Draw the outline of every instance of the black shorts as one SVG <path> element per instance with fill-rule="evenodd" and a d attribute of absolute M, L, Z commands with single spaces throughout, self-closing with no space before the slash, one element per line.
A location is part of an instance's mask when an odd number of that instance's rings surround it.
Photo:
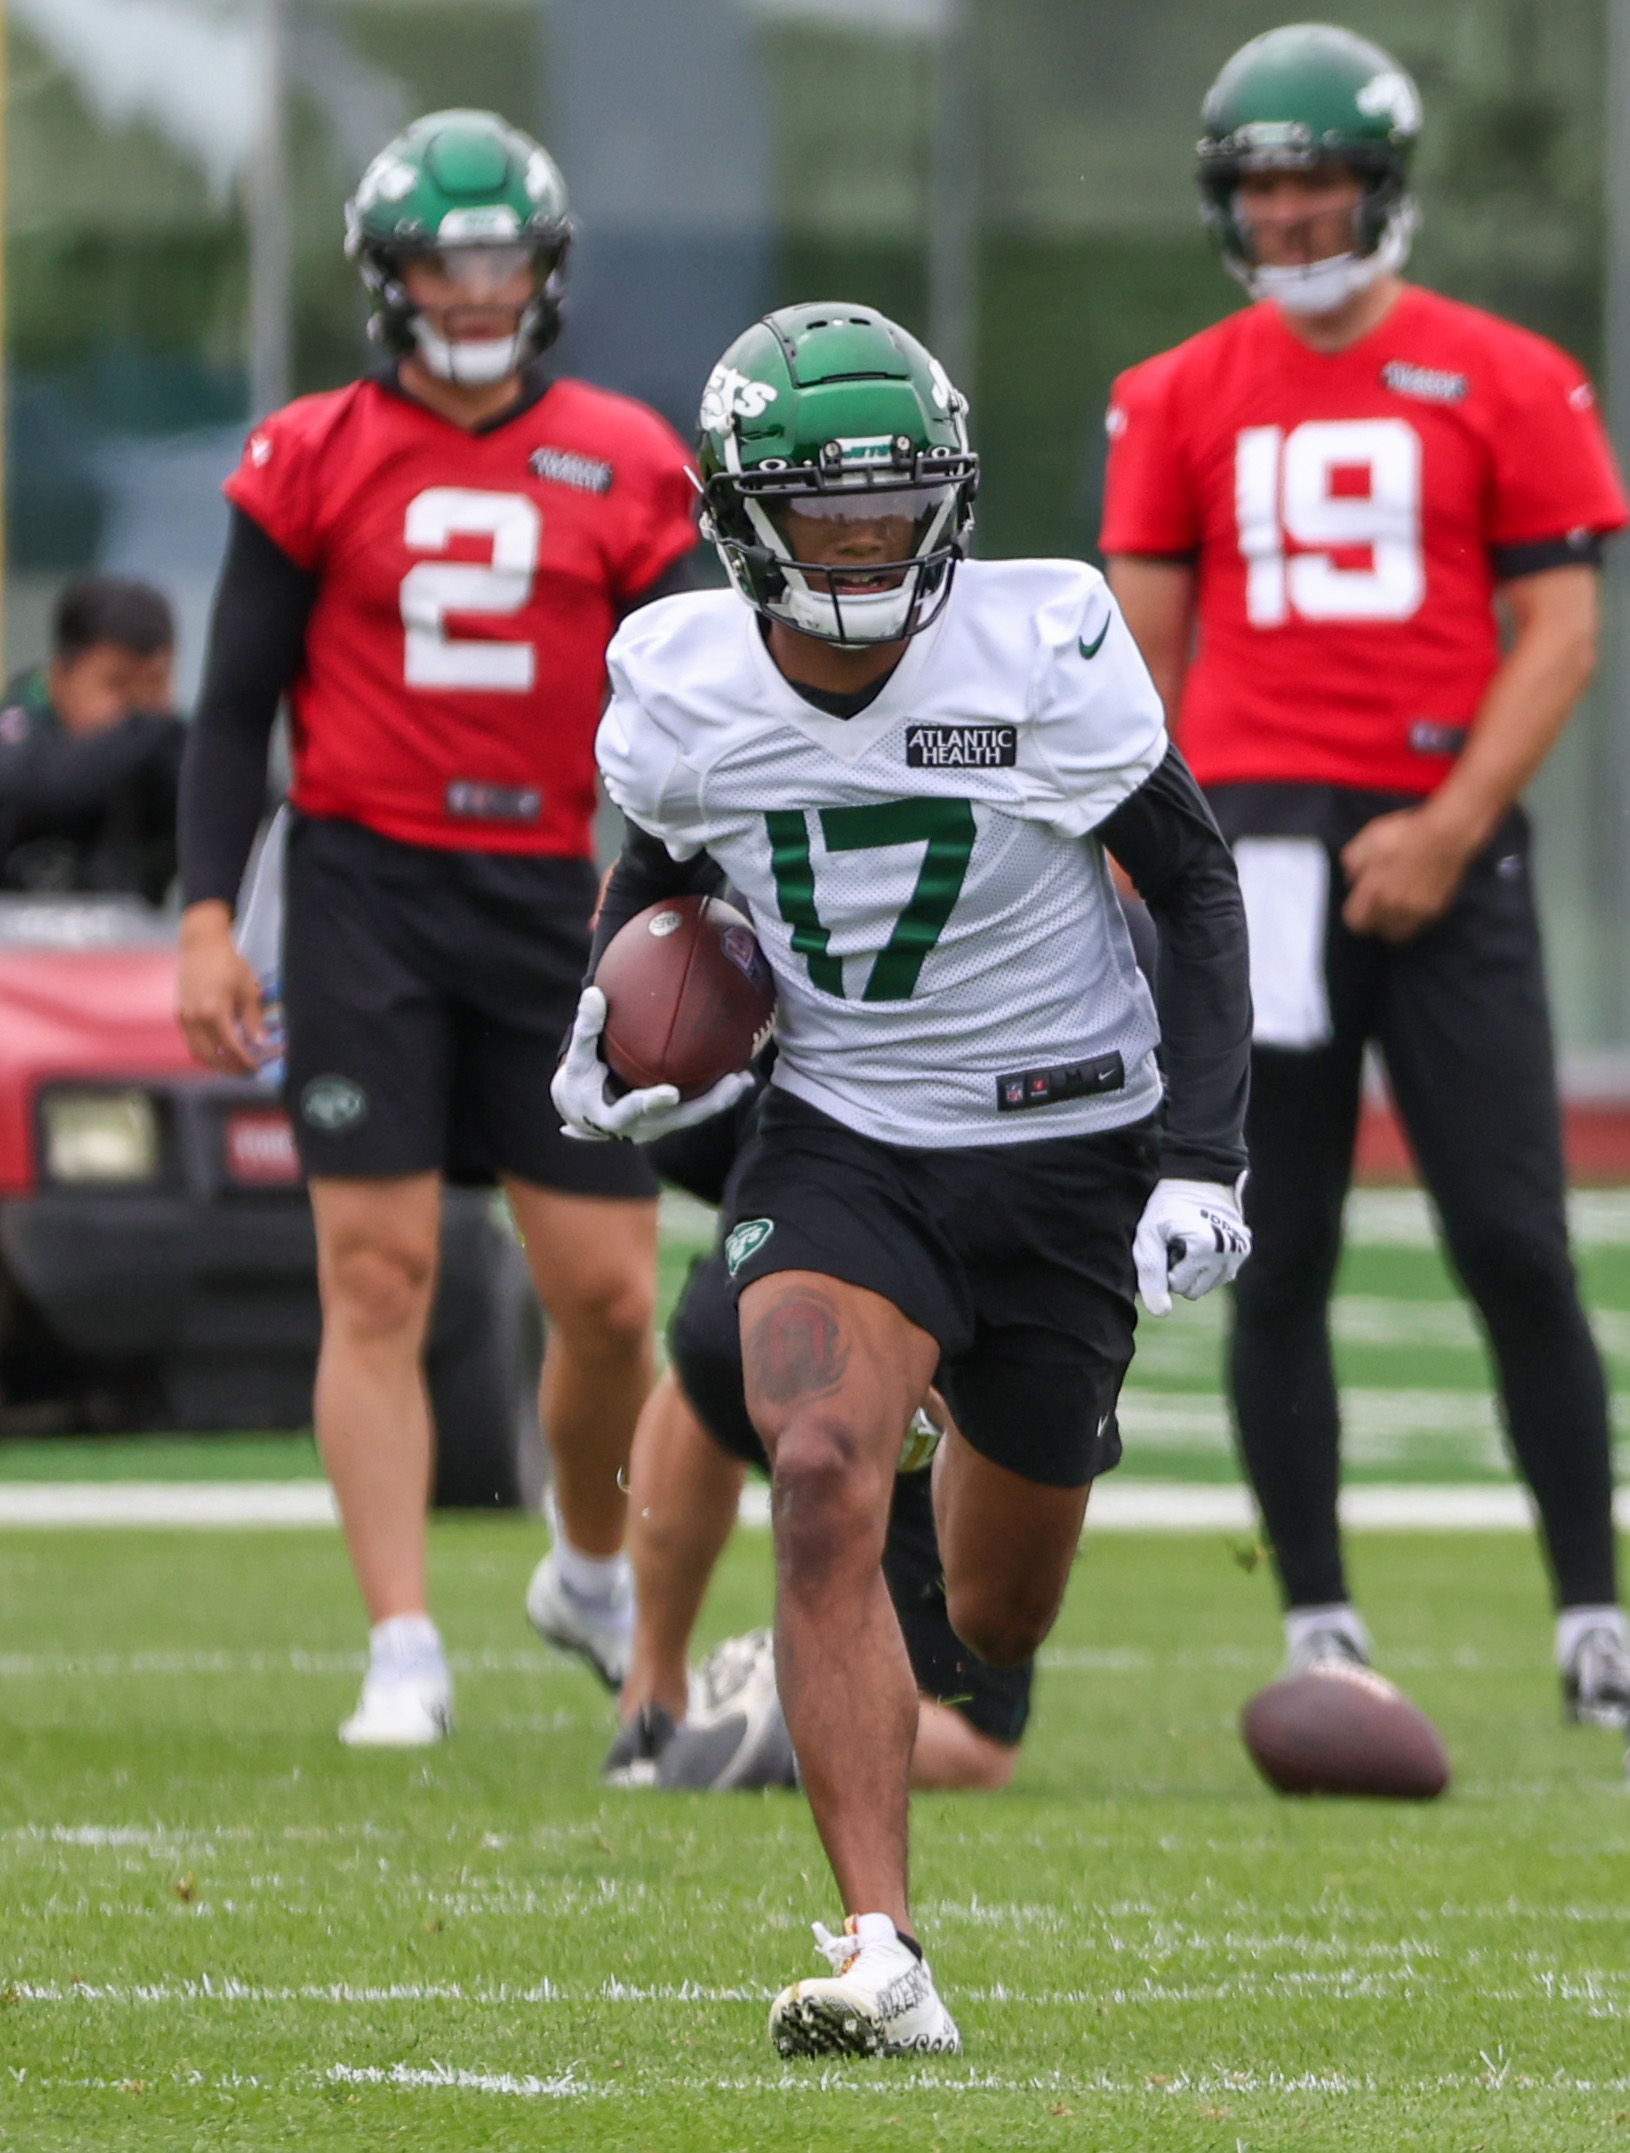
<path fill-rule="evenodd" d="M 1001 1743 L 1018 1744 L 1029 1718 L 1033 1662 L 1007 1668 L 989 1667 L 962 1644 L 949 1624 L 942 1568 L 933 1518 L 929 1472 L 897 1475 L 883 1558 L 883 1569 L 919 1692 L 955 1707 L 974 1729 Z M 746 1410 L 738 1320 L 723 1256 L 717 1251 L 695 1264 L 670 1324 L 668 1340 L 672 1368 L 697 1417 L 724 1451 L 765 1472 L 768 1460 Z"/>
<path fill-rule="evenodd" d="M 813 1271 L 878 1293 L 938 1342 L 942 1358 L 938 1382 L 968 1443 L 993 1461 L 1036 1483 L 1077 1488 L 1116 1465 L 1122 1453 L 1115 1409 L 1136 1331 L 1132 1237 L 1157 1175 L 1157 1124 L 1154 1118 L 1121 1130 L 987 1146 L 935 1149 L 886 1145 L 849 1129 L 772 1084 L 733 1185 L 724 1247 L 736 1290 L 781 1270 Z"/>
<path fill-rule="evenodd" d="M 441 1171 L 451 1180 L 481 1184 L 505 1173 L 546 1188 L 580 1195 L 650 1199 L 658 1192 L 652 1167 L 632 1145 L 584 1143 L 564 1138 L 548 1089 L 586 965 L 596 877 L 589 861 L 457 851 L 399 843 L 349 822 L 296 816 L 288 835 L 282 987 L 288 1036 L 286 1097 L 307 1175 L 374 1177 Z"/>

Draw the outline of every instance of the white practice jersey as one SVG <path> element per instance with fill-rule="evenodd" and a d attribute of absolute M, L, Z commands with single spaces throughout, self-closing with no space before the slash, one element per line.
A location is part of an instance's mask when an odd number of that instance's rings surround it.
<path fill-rule="evenodd" d="M 768 654 L 757 615 L 732 592 L 689 593 L 640 608 L 620 629 L 608 651 L 613 697 L 598 734 L 597 757 L 610 798 L 681 860 L 705 848 L 747 905 L 778 988 L 776 1083 L 852 1128 L 889 1143 L 937 1147 L 1020 1141 L 1115 1127 L 1148 1116 L 1160 1099 L 1156 1018 L 1093 830 L 1155 770 L 1168 748 L 1159 698 L 1102 576 L 1073 560 L 962 564 L 940 619 L 914 639 L 876 700 L 850 720 L 824 714 L 785 681 Z"/>

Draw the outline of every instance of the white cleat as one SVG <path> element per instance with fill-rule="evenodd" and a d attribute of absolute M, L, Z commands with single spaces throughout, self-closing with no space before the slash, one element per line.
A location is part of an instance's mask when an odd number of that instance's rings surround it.
<path fill-rule="evenodd" d="M 580 1658 L 612 1693 L 621 1689 L 631 1658 L 634 1604 L 631 1583 L 603 1605 L 586 1605 L 565 1585 L 553 1549 L 536 1566 L 526 1592 L 526 1613 L 533 1628 L 547 1644 Z"/>
<path fill-rule="evenodd" d="M 832 1966 L 831 1976 L 798 1982 L 781 1992 L 770 2009 L 769 2032 L 773 2045 L 782 2056 L 854 2055 L 869 2056 L 956 2054 L 962 2050 L 958 2029 L 936 1992 L 929 1966 L 899 1939 L 886 1915 L 849 1916 L 842 1934 L 834 1937 L 819 1921 L 812 1925 L 816 1944 Z"/>
<path fill-rule="evenodd" d="M 431 1746 L 443 1740 L 452 1731 L 453 1719 L 451 1679 L 444 1665 L 405 1672 L 369 1669 L 356 1710 L 339 1728 L 339 1739 L 348 1746 L 360 1748 L 414 1748 Z"/>

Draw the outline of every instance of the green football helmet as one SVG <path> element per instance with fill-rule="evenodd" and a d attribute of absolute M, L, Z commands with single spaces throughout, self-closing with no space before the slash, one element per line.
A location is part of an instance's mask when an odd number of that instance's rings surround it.
<path fill-rule="evenodd" d="M 396 352 L 415 353 L 440 377 L 466 383 L 500 380 L 553 342 L 560 329 L 565 264 L 572 232 L 563 178 L 542 145 L 489 111 L 451 109 L 421 116 L 374 157 L 345 209 L 346 247 L 377 303 L 369 334 Z M 403 286 L 403 268 L 413 257 L 433 255 L 475 280 L 499 284 L 530 263 L 535 290 L 512 335 L 453 343 L 433 332 Z"/>
<path fill-rule="evenodd" d="M 1421 102 L 1411 77 L 1381 47 L 1341 27 L 1295 23 L 1270 30 L 1247 43 L 1225 65 L 1203 102 L 1198 174 L 1203 218 L 1230 272 L 1253 293 L 1299 311 L 1324 312 L 1406 260 L 1416 221 L 1415 205 L 1408 192 L 1408 168 L 1421 123 Z M 1351 250 L 1328 261 L 1287 267 L 1256 262 L 1247 224 L 1238 211 L 1236 191 L 1241 174 L 1267 170 L 1304 170 L 1332 162 L 1352 170 L 1362 187 Z"/>
<path fill-rule="evenodd" d="M 936 359 L 903 329 L 868 307 L 831 301 L 783 307 L 759 320 L 730 346 L 708 379 L 699 416 L 698 462 L 704 505 L 702 530 L 716 547 L 737 591 L 764 616 L 824 641 L 854 646 L 897 640 L 927 627 L 943 607 L 970 532 L 979 461 L 967 442 L 966 403 Z"/>

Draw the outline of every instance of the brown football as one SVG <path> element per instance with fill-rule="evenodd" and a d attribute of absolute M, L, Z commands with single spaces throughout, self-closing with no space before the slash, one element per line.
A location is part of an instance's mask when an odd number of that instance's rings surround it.
<path fill-rule="evenodd" d="M 1331 1666 L 1279 1680 L 1255 1694 L 1243 1707 L 1240 1725 L 1245 1747 L 1265 1779 L 1281 1793 L 1341 1795 L 1424 1800 L 1442 1795 L 1450 1780 L 1450 1763 L 1434 1725 L 1393 1685 L 1368 1668 Z"/>
<path fill-rule="evenodd" d="M 686 1099 L 700 1095 L 722 1077 L 746 1067 L 769 1036 L 775 1001 L 772 976 L 747 918 L 720 898 L 688 896 L 650 906 L 624 925 L 603 951 L 594 979 L 608 1002 L 601 1054 L 614 1075 L 633 1089 L 671 1083 Z"/>

